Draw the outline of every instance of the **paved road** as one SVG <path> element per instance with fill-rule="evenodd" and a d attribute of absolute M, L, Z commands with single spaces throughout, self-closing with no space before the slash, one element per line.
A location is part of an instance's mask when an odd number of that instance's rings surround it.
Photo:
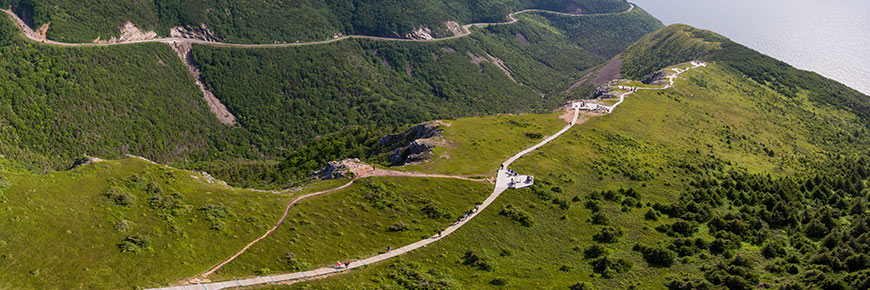
<path fill-rule="evenodd" d="M 363 178 L 378 176 L 382 177 L 389 176 L 427 178 L 441 178 L 456 179 L 481 182 L 486 180 L 477 179 L 473 179 L 463 176 L 455 176 L 439 174 L 430 174 L 389 170 L 380 169 L 364 171 L 345 184 L 335 188 L 307 194 L 298 197 L 289 203 L 285 208 L 283 214 L 276 224 L 261 236 L 252 241 L 235 254 L 228 259 L 220 263 L 201 275 L 201 277 L 206 277 L 212 274 L 224 266 L 232 261 L 245 252 L 252 246 L 273 233 L 285 220 L 291 208 L 297 203 L 305 199 L 334 192 L 349 187 L 357 180 Z"/>
<path fill-rule="evenodd" d="M 159 43 L 186 43 L 201 44 L 225 47 L 254 48 L 302 46 L 313 45 L 326 44 L 352 38 L 357 39 L 365 39 L 406 42 L 427 42 L 448 40 L 463 37 L 471 34 L 470 27 L 484 27 L 492 25 L 502 25 L 516 23 L 519 20 L 514 16 L 524 13 L 536 12 L 541 13 L 547 13 L 560 15 L 581 17 L 611 15 L 629 13 L 635 8 L 634 4 L 630 4 L 630 8 L 625 11 L 620 12 L 593 14 L 575 14 L 536 9 L 527 9 L 511 13 L 507 16 L 510 20 L 506 22 L 484 23 L 475 23 L 463 25 L 461 33 L 448 37 L 429 39 L 412 39 L 383 37 L 360 35 L 355 35 L 343 36 L 331 39 L 319 41 L 267 44 L 247 44 L 216 42 L 197 39 L 168 37 L 143 40 L 129 41 L 117 43 L 72 43 L 60 42 L 52 40 L 44 39 L 38 35 L 28 26 L 10 9 L 2 10 L 14 20 L 25 35 L 31 40 L 42 43 L 63 46 L 105 46 L 129 44 L 158 42 Z"/>
<path fill-rule="evenodd" d="M 655 88 L 657 87 L 638 87 L 637 90 L 664 90 L 673 87 L 674 83 L 674 79 L 683 73 L 691 69 L 699 67 L 705 67 L 706 63 L 694 61 L 691 62 L 692 67 L 686 68 L 687 69 L 674 68 L 670 69 L 675 72 L 674 73 L 665 77 L 668 79 L 669 83 L 663 87 Z M 612 113 L 613 110 L 619 105 L 624 102 L 625 97 L 635 92 L 633 91 L 622 93 L 618 102 L 611 106 L 607 107 L 608 113 Z"/>
<path fill-rule="evenodd" d="M 527 154 L 556 139 L 573 127 L 578 119 L 579 109 L 575 108 L 572 121 L 562 129 L 551 136 L 507 159 L 502 165 L 502 169 L 498 170 L 496 182 L 493 191 L 479 207 L 477 211 L 472 212 L 468 217 L 449 226 L 439 235 L 432 236 L 409 245 L 384 253 L 350 263 L 348 267 L 324 267 L 308 271 L 256 277 L 246 279 L 218 282 L 213 282 L 161 288 L 154 288 L 148 290 L 213 290 L 270 283 L 303 279 L 338 273 L 386 260 L 426 246 L 439 240 L 453 233 L 474 218 L 500 196 L 508 187 L 509 176 L 507 169 L 514 161 Z M 702 62 L 692 62 L 693 67 L 681 69 L 676 68 L 672 69 L 675 73 L 666 77 L 670 82 L 662 88 L 638 88 L 638 89 L 661 90 L 673 87 L 675 78 L 682 73 L 694 68 L 707 65 Z M 626 92 L 621 97 L 620 102 L 611 107 L 610 111 L 623 101 L 625 96 L 634 92 Z M 349 186 L 351 182 L 329 192 Z M 289 205 L 284 214 L 289 210 Z"/>

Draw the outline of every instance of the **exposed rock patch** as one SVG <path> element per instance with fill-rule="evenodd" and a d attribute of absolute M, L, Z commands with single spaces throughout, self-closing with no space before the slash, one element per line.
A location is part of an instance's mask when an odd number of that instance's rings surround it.
<path fill-rule="evenodd" d="M 420 26 L 420 27 L 414 30 L 410 33 L 404 35 L 404 38 L 410 39 L 421 40 L 430 40 L 435 38 L 431 35 L 431 29 L 428 29 L 430 28 L 424 26 Z"/>
<path fill-rule="evenodd" d="M 661 85 L 667 83 L 666 76 L 664 72 L 660 70 L 661 71 L 657 71 L 648 77 L 643 80 L 642 83 L 646 84 L 657 85 Z"/>
<path fill-rule="evenodd" d="M 198 39 L 213 42 L 218 42 L 220 41 L 208 27 L 205 23 L 201 23 L 200 27 L 183 26 L 173 27 L 170 31 L 170 36 L 174 38 L 179 38 Z"/>
<path fill-rule="evenodd" d="M 69 168 L 70 170 L 78 168 L 87 165 L 95 163 L 103 162 L 104 160 L 94 157 L 85 156 L 80 158 L 75 159 L 73 165 Z"/>
<path fill-rule="evenodd" d="M 379 145 L 383 148 L 388 148 L 394 152 L 389 156 L 390 166 L 398 166 L 421 162 L 429 159 L 432 155 L 432 150 L 437 146 L 443 146 L 447 143 L 441 134 L 443 130 L 439 128 L 439 123 L 435 122 L 429 122 L 415 126 L 400 134 L 395 134 L 387 135 L 379 140 Z"/>
<path fill-rule="evenodd" d="M 93 40 L 92 43 L 105 44 L 118 43 L 147 40 L 156 39 L 158 36 L 156 32 L 152 31 L 143 32 L 131 22 L 129 21 L 120 27 L 120 37 L 114 37 L 114 36 L 107 40 L 103 40 L 99 37 Z"/>
<path fill-rule="evenodd" d="M 504 61 L 487 53 L 483 56 L 479 56 L 475 54 L 470 51 L 467 51 L 468 56 L 470 57 L 472 62 L 480 67 L 480 71 L 482 71 L 481 63 L 486 62 L 492 63 L 501 70 L 503 71 L 506 76 L 514 82 L 518 83 L 513 77 L 510 69 L 505 65 Z"/>
<path fill-rule="evenodd" d="M 460 25 L 455 21 L 450 20 L 452 21 L 445 21 L 444 23 L 448 30 L 455 36 L 459 36 L 463 34 L 463 31 Z"/>
<path fill-rule="evenodd" d="M 236 117 L 229 112 L 225 105 L 221 103 L 207 87 L 204 82 L 199 70 L 195 66 L 191 57 L 192 44 L 187 42 L 179 43 L 174 41 L 170 46 L 174 49 L 194 77 L 196 83 L 203 93 L 204 94 L 204 98 L 209 108 L 223 124 L 230 125 L 236 125 Z"/>
<path fill-rule="evenodd" d="M 362 172 L 371 168 L 371 166 L 364 163 L 355 157 L 351 159 L 347 159 L 340 161 L 331 161 L 321 169 L 313 173 L 312 176 L 322 179 L 335 179 L 348 177 L 352 177 L 358 175 Z"/>

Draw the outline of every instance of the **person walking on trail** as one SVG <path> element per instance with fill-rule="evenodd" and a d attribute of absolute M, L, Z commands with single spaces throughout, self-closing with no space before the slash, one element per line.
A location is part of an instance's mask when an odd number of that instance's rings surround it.
<path fill-rule="evenodd" d="M 345 268 L 349 268 L 349 266 L 350 262 L 345 262 L 344 265 Z"/>
<path fill-rule="evenodd" d="M 388 253 L 391 252 L 392 248 L 391 247 L 387 247 L 387 251 Z"/>
<path fill-rule="evenodd" d="M 342 267 L 342 263 L 339 261 L 337 261 L 337 267 L 340 268 Z"/>

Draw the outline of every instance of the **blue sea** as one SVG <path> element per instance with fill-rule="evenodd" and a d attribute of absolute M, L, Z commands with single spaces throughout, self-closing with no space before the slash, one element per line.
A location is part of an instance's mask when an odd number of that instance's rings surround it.
<path fill-rule="evenodd" d="M 798 68 L 813 71 L 847 85 L 866 94 L 870 94 L 870 0 L 630 0 L 666 24 L 680 23 L 711 30 L 758 51 L 788 63 Z"/>

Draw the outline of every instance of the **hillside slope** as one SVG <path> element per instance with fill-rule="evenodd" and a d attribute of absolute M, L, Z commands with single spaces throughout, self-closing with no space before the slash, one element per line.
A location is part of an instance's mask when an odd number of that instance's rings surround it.
<path fill-rule="evenodd" d="M 0 153 L 10 160 L 39 171 L 70 168 L 75 159 L 85 154 L 105 158 L 119 158 L 125 154 L 141 155 L 160 162 L 169 162 L 186 158 L 199 159 L 206 155 L 213 159 L 215 150 L 230 155 L 257 157 L 258 153 L 249 149 L 244 129 L 226 127 L 219 122 L 207 107 L 189 72 L 170 48 L 162 44 L 141 44 L 125 46 L 90 48 L 65 48 L 36 44 L 26 41 L 9 19 L 4 17 L 0 22 L 0 72 L 5 76 L 0 83 Z M 232 144 L 244 148 L 244 152 L 234 150 Z"/>
<path fill-rule="evenodd" d="M 567 99 L 563 91 L 592 68 L 601 64 L 644 35 L 661 27 L 660 23 L 639 7 L 628 14 L 588 17 L 524 14 L 516 24 L 488 27 L 463 38 L 429 43 L 405 43 L 365 40 L 349 40 L 327 45 L 265 49 L 246 49 L 200 46 L 194 46 L 194 58 L 207 84 L 238 119 L 241 125 L 263 139 L 263 148 L 294 149 L 317 136 L 324 136 L 353 125 L 388 129 L 430 120 L 500 113 L 542 112 L 552 110 Z M 281 180 L 290 177 L 285 175 L 265 179 Z"/>
<path fill-rule="evenodd" d="M 271 289 L 357 289 L 378 288 L 415 289 L 417 284 L 436 285 L 443 289 L 632 289 L 752 289 L 758 287 L 793 287 L 788 289 L 864 289 L 869 284 L 866 241 L 870 229 L 866 221 L 870 176 L 870 120 L 848 105 L 815 101 L 847 94 L 856 96 L 856 107 L 870 103 L 866 95 L 854 95 L 848 87 L 835 95 L 824 89 L 839 85 L 827 79 L 816 87 L 785 87 L 796 95 L 782 93 L 781 82 L 760 82 L 744 71 L 752 70 L 799 75 L 809 74 L 789 67 L 765 67 L 776 60 L 744 53 L 741 58 L 723 59 L 682 75 L 671 90 L 635 92 L 615 113 L 588 121 L 514 165 L 517 172 L 536 175 L 535 187 L 507 192 L 470 224 L 440 242 L 395 260 L 340 276 Z M 489 131 L 504 130 L 508 123 L 494 123 Z M 667 42 L 667 29 L 651 37 Z M 743 53 L 731 46 L 724 45 L 727 53 Z M 658 56 L 635 50 L 639 58 Z M 472 142 L 473 136 L 462 139 L 451 142 Z M 649 47 L 664 44 L 653 41 Z"/>
<path fill-rule="evenodd" d="M 550 107 L 561 101 L 560 95 L 540 100 L 540 94 L 555 90 L 625 47 L 644 34 L 660 27 L 660 23 L 640 9 L 633 9 L 632 13 L 584 18 L 568 17 L 559 29 L 531 14 L 518 24 L 490 28 L 465 39 L 426 44 L 350 40 L 328 45 L 281 49 L 225 49 L 197 46 L 194 53 L 208 83 L 234 114 L 239 114 L 241 126 L 224 127 L 209 113 L 190 75 L 169 47 L 157 43 L 104 47 L 64 48 L 31 43 L 23 39 L 8 18 L 0 21 L 3 69 L 13 77 L 2 84 L 10 97 L 0 100 L 6 113 L 1 118 L 0 153 L 11 161 L 38 171 L 67 169 L 83 154 L 110 159 L 133 153 L 159 162 L 216 171 L 220 177 L 236 184 L 279 187 L 300 176 L 279 175 L 269 179 L 258 175 L 293 150 L 312 141 L 315 136 L 337 132 L 346 126 L 356 124 L 384 134 L 396 127 L 442 117 L 455 117 L 502 112 L 520 112 Z M 589 35 L 596 41 L 573 42 L 561 29 L 584 29 L 602 33 Z M 629 29 L 610 30 L 614 23 L 630 23 Z M 224 170 L 241 164 L 255 169 Z M 607 41 L 619 34 L 623 41 Z M 452 53 L 453 46 L 467 51 Z M 317 160 L 316 168 L 329 160 Z M 497 67 L 498 59 L 506 63 Z M 444 55 L 440 62 L 434 57 Z"/>
<path fill-rule="evenodd" d="M 231 42 L 260 43 L 286 42 L 329 39 L 336 34 L 357 34 L 396 37 L 403 37 L 407 34 L 426 26 L 437 36 L 452 36 L 443 22 L 450 20 L 462 23 L 503 21 L 508 13 L 528 8 L 536 8 L 569 12 L 603 13 L 625 11 L 630 5 L 624 0 L 522 0 L 474 1 L 440 0 L 387 1 L 316 0 L 296 1 L 290 0 L 268 1 L 233 0 L 228 1 L 208 0 L 166 1 L 124 1 L 90 0 L 84 1 L 56 0 L 0 0 L 0 7 L 12 6 L 36 28 L 49 23 L 48 39 L 71 42 L 89 42 L 99 36 L 103 39 L 118 35 L 119 29 L 125 22 L 130 21 L 145 31 L 153 30 L 162 36 L 168 36 L 174 26 L 187 26 L 199 31 L 203 23 L 218 38 Z"/>

